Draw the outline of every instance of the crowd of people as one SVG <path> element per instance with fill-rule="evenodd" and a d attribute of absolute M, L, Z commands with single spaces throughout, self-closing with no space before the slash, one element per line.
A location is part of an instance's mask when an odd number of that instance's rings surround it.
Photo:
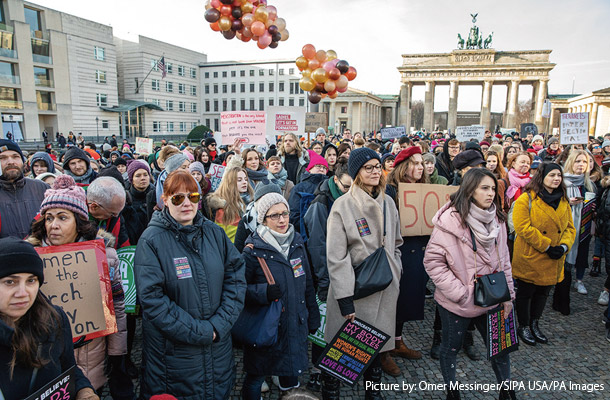
<path fill-rule="evenodd" d="M 555 136 L 486 133 L 482 141 L 461 142 L 443 132 L 419 132 L 388 141 L 378 132 L 328 135 L 322 127 L 310 143 L 289 132 L 268 149 L 244 144 L 241 140 L 220 147 L 211 136 L 194 145 L 164 141 L 150 154 L 137 154 L 128 140 L 118 143 L 115 135 L 99 145 L 78 139 L 56 137 L 60 145 L 27 155 L 13 140 L 0 139 L 0 399 L 23 399 L 75 364 L 76 399 L 96 399 L 106 384 L 114 400 L 136 399 L 133 380 L 140 379 L 140 399 L 166 394 L 182 399 L 227 399 L 236 382 L 234 348 L 243 349 L 242 399 L 259 400 L 272 381 L 285 396 L 303 385 L 326 400 L 341 399 L 341 380 L 314 367 L 324 349 L 307 338 L 321 327 L 328 343 L 347 320 L 359 319 L 392 336 L 366 369 L 363 380 L 380 384 L 384 374 L 401 376 L 396 358 L 417 359 L 425 356 L 415 348 L 430 347 L 429 357 L 437 359 L 445 384 L 456 382 L 456 357 L 461 347 L 473 361 L 482 356 L 473 339 L 475 328 L 487 341 L 486 311 L 497 308 L 516 313 L 519 340 L 530 347 L 550 342 L 540 325 L 549 295 L 555 311 L 569 316 L 572 289 L 581 296 L 589 293 L 583 281 L 587 268 L 592 277 L 602 276 L 602 260 L 606 260 L 604 289 L 596 300 L 609 318 L 610 260 L 610 134 L 585 144 L 561 145 Z M 72 337 L 69 318 L 44 295 L 45 268 L 35 248 L 83 242 L 101 238 L 106 245 L 117 333 L 98 338 Z M 434 216 L 431 235 L 402 237 L 400 226 L 401 189 L 407 184 L 456 185 L 456 190 Z M 136 245 L 134 268 L 139 313 L 126 313 L 117 249 Z M 403 336 L 409 321 L 423 320 L 425 299 L 433 297 L 435 301 L 433 343 L 407 343 Z M 505 276 L 507 297 L 498 303 L 481 305 L 475 297 L 475 278 L 497 273 Z M 378 251 L 383 259 L 374 273 L 387 276 L 389 284 L 362 295 L 356 289 L 356 269 Z M 511 380 L 510 356 L 506 353 L 489 361 L 499 384 Z M 242 332 L 246 319 L 270 313 L 278 309 L 274 322 L 258 331 Z M 142 363 L 137 369 L 131 355 L 135 336 L 142 336 Z M 213 163 L 225 166 L 221 182 L 214 185 L 210 174 Z M 365 399 L 383 399 L 379 385 L 366 385 Z M 516 392 L 503 387 L 499 399 L 516 399 Z M 459 390 L 448 389 L 446 399 L 461 399 Z M 326 317 L 321 318 L 318 302 L 326 303 Z M 299 381 L 309 369 L 309 382 Z M 253 342 L 242 340 L 246 332 Z M 605 332 L 610 342 L 609 321 Z"/>

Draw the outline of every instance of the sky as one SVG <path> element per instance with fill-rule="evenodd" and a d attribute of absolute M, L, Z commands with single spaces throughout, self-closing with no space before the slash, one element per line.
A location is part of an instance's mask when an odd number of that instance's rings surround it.
<path fill-rule="evenodd" d="M 470 13 L 478 13 L 477 24 L 485 38 L 493 30 L 493 48 L 498 51 L 551 49 L 550 61 L 557 64 L 550 75 L 549 90 L 550 94 L 585 93 L 610 86 L 610 0 L 514 0 L 508 1 L 486 0 L 386 0 L 376 2 L 360 0 L 267 0 L 278 9 L 278 16 L 286 20 L 290 37 L 275 49 L 259 49 L 254 42 L 244 43 L 236 39 L 226 40 L 220 33 L 212 31 L 203 17 L 205 0 L 106 0 L 102 2 L 77 0 L 32 0 L 36 4 L 112 26 L 116 37 L 137 41 L 137 35 L 146 36 L 207 54 L 208 61 L 294 59 L 299 56 L 304 45 L 310 43 L 318 49 L 333 50 L 358 70 L 358 76 L 349 86 L 379 94 L 399 94 L 400 76 L 397 69 L 402 63 L 402 54 L 427 53 L 447 53 L 456 48 L 457 32 L 466 37 L 472 24 Z M 460 87 L 458 111 L 479 110 L 481 87 Z M 491 111 L 504 111 L 506 89 L 494 85 Z M 448 86 L 437 87 L 435 110 L 447 110 Z M 519 99 L 525 101 L 531 97 L 531 89 L 521 85 Z M 414 89 L 414 100 L 423 99 L 423 88 Z"/>

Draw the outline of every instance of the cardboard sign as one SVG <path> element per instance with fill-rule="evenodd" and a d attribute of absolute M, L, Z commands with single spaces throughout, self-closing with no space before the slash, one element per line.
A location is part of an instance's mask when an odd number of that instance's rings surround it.
<path fill-rule="evenodd" d="M 520 126 L 519 138 L 526 138 L 528 134 L 537 135 L 538 135 L 538 129 L 536 125 L 532 123 L 523 123 Z"/>
<path fill-rule="evenodd" d="M 383 347 L 390 338 L 390 335 L 380 331 L 373 326 L 368 324 L 360 319 L 356 318 L 354 322 L 346 321 L 330 343 L 326 347 L 322 355 L 316 364 L 316 367 L 326 372 L 351 386 L 354 386 Z"/>
<path fill-rule="evenodd" d="M 489 359 L 514 351 L 518 349 L 518 344 L 517 329 L 515 319 L 515 313 L 514 308 L 509 315 L 505 318 L 503 307 L 500 307 L 487 312 L 487 332 L 488 336 L 487 345 L 487 358 Z"/>
<path fill-rule="evenodd" d="M 472 126 L 462 126 L 456 127 L 455 131 L 456 139 L 461 142 L 467 142 L 472 139 L 476 139 L 478 143 L 483 140 L 485 135 L 485 127 L 480 125 L 474 125 Z"/>
<path fill-rule="evenodd" d="M 236 139 L 241 139 L 243 143 L 247 145 L 258 144 L 266 145 L 266 137 L 265 133 L 266 127 L 266 113 L 263 111 L 248 111 L 232 112 L 221 112 L 221 123 L 222 145 L 232 145 Z"/>
<path fill-rule="evenodd" d="M 589 112 L 583 112 L 581 113 L 564 113 L 560 114 L 560 142 L 562 145 L 579 144 L 588 144 Z"/>
<path fill-rule="evenodd" d="M 401 236 L 416 236 L 431 235 L 433 228 L 432 219 L 438 210 L 449 201 L 449 196 L 458 190 L 458 186 L 451 186 L 428 184 L 414 184 L 400 183 L 398 192 L 399 208 L 401 227 Z"/>
<path fill-rule="evenodd" d="M 103 238 L 91 241 L 79 242 L 59 246 L 37 247 L 36 250 L 43 261 L 45 281 L 40 289 L 49 299 L 53 305 L 60 306 L 67 315 L 72 328 L 72 334 L 75 341 L 82 336 L 87 335 L 87 340 L 111 334 L 117 332 L 117 327 L 112 295 L 111 285 L 104 241 Z"/>
<path fill-rule="evenodd" d="M 276 136 L 282 136 L 286 133 L 290 133 L 301 134 L 305 132 L 305 107 L 268 107 L 267 111 L 266 128 L 266 133 L 269 144 L 276 144 Z"/>
<path fill-rule="evenodd" d="M 124 301 L 126 313 L 137 313 L 138 311 L 136 303 L 136 290 L 134 272 L 133 268 L 136 246 L 129 246 L 118 249 L 117 253 L 119 260 L 119 266 L 125 299 Z"/>
<path fill-rule="evenodd" d="M 212 163 L 209 170 L 211 185 L 211 191 L 215 191 L 218 187 L 220 184 L 223 175 L 225 170 L 225 166 L 224 166 L 217 164 Z"/>
<path fill-rule="evenodd" d="M 328 113 L 322 112 L 307 112 L 305 119 L 305 131 L 312 133 L 316 131 L 317 129 L 321 127 L 327 130 L 328 126 Z"/>
<path fill-rule="evenodd" d="M 146 138 L 136 137 L 135 150 L 136 153 L 141 154 L 152 154 L 153 152 L 153 139 Z"/>
<path fill-rule="evenodd" d="M 316 301 L 318 305 L 321 319 L 321 324 L 317 331 L 313 334 L 308 334 L 308 338 L 312 343 L 321 347 L 326 347 L 327 343 L 324 340 L 324 333 L 326 322 L 326 313 L 327 307 L 326 302 L 322 302 L 316 294 Z"/>
<path fill-rule="evenodd" d="M 381 127 L 380 132 L 382 136 L 382 139 L 394 139 L 399 138 L 402 136 L 406 135 L 406 129 L 403 125 L 398 127 L 390 127 L 382 128 Z"/>
<path fill-rule="evenodd" d="M 68 400 L 76 398 L 75 383 L 75 366 L 73 366 L 57 377 L 46 384 L 33 394 L 23 400 Z"/>

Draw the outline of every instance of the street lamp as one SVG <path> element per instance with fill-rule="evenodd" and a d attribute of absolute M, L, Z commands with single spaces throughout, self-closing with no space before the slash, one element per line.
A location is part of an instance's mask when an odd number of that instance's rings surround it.
<path fill-rule="evenodd" d="M 97 139 L 96 144 L 99 144 L 99 117 L 96 116 L 95 120 L 96 122 L 96 135 Z"/>

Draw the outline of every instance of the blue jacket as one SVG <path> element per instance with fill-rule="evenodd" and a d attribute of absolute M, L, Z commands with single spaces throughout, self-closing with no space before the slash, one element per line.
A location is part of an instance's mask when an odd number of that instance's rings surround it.
<path fill-rule="evenodd" d="M 44 198 L 45 191 L 49 189 L 49 185 L 39 180 L 32 179 L 21 176 L 12 183 L 0 177 L 0 238 L 11 236 L 21 239 L 26 238 L 29 234 L 32 222 L 34 218 L 39 212 L 41 203 Z"/>
<path fill-rule="evenodd" d="M 168 393 L 185 400 L 206 399 L 225 399 L 229 397 L 235 378 L 235 365 L 232 348 L 231 329 L 242 309 L 246 289 L 243 260 L 221 228 L 198 213 L 192 225 L 182 226 L 170 216 L 168 209 L 159 212 L 155 212 L 149 225 L 140 238 L 135 255 L 134 267 L 137 292 L 143 312 L 143 347 L 141 385 L 141 397 L 146 398 L 156 394 Z M 217 338 L 213 343 L 214 332 Z"/>
<path fill-rule="evenodd" d="M 303 174 L 303 175 L 300 183 L 296 184 L 292 190 L 288 201 L 290 209 L 290 222 L 294 227 L 297 232 L 301 233 L 304 240 L 307 240 L 305 226 L 301 216 L 304 216 L 310 204 L 315 197 L 314 194 L 316 188 L 325 180 L 329 178 L 325 175 L 321 174 L 311 174 L 307 172 Z"/>
<path fill-rule="evenodd" d="M 246 246 L 243 253 L 246 263 L 246 279 L 247 283 L 246 308 L 269 304 L 266 293 L 268 285 L 257 257 L 264 258 L 275 281 L 280 287 L 282 294 L 283 311 L 280 319 L 277 343 L 269 348 L 253 348 L 248 346 L 244 347 L 244 371 L 255 375 L 298 376 L 305 372 L 309 363 L 307 338 L 309 331 L 316 330 L 320 325 L 320 316 L 315 296 L 309 264 L 302 239 L 296 232 L 290 248 L 288 260 L 273 247 L 263 240 L 255 231 L 246 241 Z M 303 274 L 297 277 L 298 272 L 293 272 L 292 262 L 296 264 L 300 260 Z M 253 249 L 248 247 L 249 242 L 254 245 Z"/>

